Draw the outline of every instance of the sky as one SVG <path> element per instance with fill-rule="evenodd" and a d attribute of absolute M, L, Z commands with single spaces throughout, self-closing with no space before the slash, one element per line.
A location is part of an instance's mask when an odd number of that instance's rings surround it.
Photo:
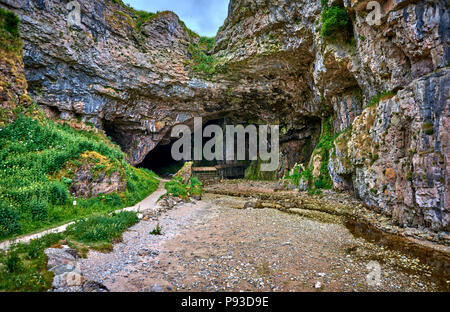
<path fill-rule="evenodd" d="M 155 13 L 159 11 L 169 10 L 175 12 L 187 26 L 189 28 L 202 36 L 213 37 L 215 36 L 220 26 L 222 26 L 227 16 L 229 0 L 123 0 L 123 2 L 130 5 L 137 10 L 143 10 Z"/>

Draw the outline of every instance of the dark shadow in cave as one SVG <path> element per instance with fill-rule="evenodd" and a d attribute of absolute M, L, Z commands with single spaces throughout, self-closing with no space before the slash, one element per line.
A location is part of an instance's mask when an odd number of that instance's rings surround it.
<path fill-rule="evenodd" d="M 120 127 L 120 122 L 116 121 L 113 121 L 115 122 L 105 120 L 104 122 L 103 120 L 103 129 L 108 137 L 115 143 L 119 145 L 123 151 L 128 151 L 131 147 L 131 142 L 133 142 L 131 134 L 127 134 L 127 133 L 123 131 L 119 131 Z"/>
<path fill-rule="evenodd" d="M 145 168 L 151 170 L 160 176 L 164 178 L 169 178 L 179 170 L 184 165 L 184 161 L 178 161 L 173 159 L 171 153 L 172 146 L 174 141 L 173 141 L 168 144 L 158 144 L 154 149 L 149 152 L 142 163 L 137 166 L 140 168 Z"/>
<path fill-rule="evenodd" d="M 149 152 L 142 163 L 137 167 L 146 168 L 165 178 L 169 178 L 179 170 L 183 165 L 185 161 L 177 161 L 172 158 L 171 151 L 173 143 L 178 139 L 174 139 L 164 138 L 153 150 Z M 194 167 L 218 167 L 218 173 L 225 178 L 243 178 L 245 174 L 245 170 L 251 163 L 247 161 L 234 161 L 228 162 L 217 160 L 209 160 L 204 159 L 200 160 L 194 161 Z M 203 122 L 203 129 L 209 125 L 219 125 L 221 128 L 226 122 L 226 120 L 222 118 Z M 209 137 L 203 137 L 202 148 L 211 138 Z M 194 138 L 192 133 L 191 143 L 194 144 Z M 192 145 L 191 156 L 193 157 L 194 152 Z"/>

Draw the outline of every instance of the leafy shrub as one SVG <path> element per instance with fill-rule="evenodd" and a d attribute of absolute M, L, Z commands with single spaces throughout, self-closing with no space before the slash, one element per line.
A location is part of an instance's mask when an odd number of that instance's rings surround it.
<path fill-rule="evenodd" d="M 65 184 L 58 182 L 54 182 L 50 185 L 49 190 L 49 199 L 52 204 L 62 205 L 68 200 L 69 196 L 67 188 Z"/>
<path fill-rule="evenodd" d="M 190 184 L 188 188 L 188 191 L 190 195 L 201 195 L 203 191 L 201 181 L 196 177 L 191 177 L 190 182 Z"/>
<path fill-rule="evenodd" d="M 31 211 L 33 220 L 36 221 L 44 221 L 48 220 L 48 203 L 40 200 L 32 200 L 30 204 Z"/>
<path fill-rule="evenodd" d="M 19 35 L 19 29 L 20 19 L 12 12 L 7 11 L 0 8 L 0 16 L 2 17 L 3 21 L 3 28 L 14 36 L 18 37 Z"/>
<path fill-rule="evenodd" d="M 63 176 L 61 179 L 62 183 L 66 184 L 64 185 L 69 185 L 71 184 L 73 180 L 69 178 L 67 178 Z"/>
<path fill-rule="evenodd" d="M 203 184 L 201 182 L 197 177 L 191 177 L 190 182 L 191 186 L 194 187 L 202 187 Z"/>
<path fill-rule="evenodd" d="M 69 227 L 66 232 L 68 235 L 81 242 L 88 243 L 93 243 L 102 241 L 105 242 L 110 242 L 114 239 L 119 238 L 126 229 L 139 221 L 136 213 L 130 212 L 122 212 L 109 216 L 94 216 L 77 222 Z"/>
<path fill-rule="evenodd" d="M 300 183 L 302 177 L 300 173 L 300 167 L 298 165 L 293 168 L 293 173 L 286 178 L 290 180 L 291 180 L 294 185 L 298 186 Z"/>
<path fill-rule="evenodd" d="M 4 203 L 0 202 L 0 237 L 2 237 L 10 235 L 15 233 L 19 231 L 20 229 L 19 219 L 17 213 L 7 206 Z"/>
<path fill-rule="evenodd" d="M 328 187 L 326 186 L 328 186 L 326 182 L 321 179 L 319 179 L 314 182 L 314 185 L 317 190 L 318 189 L 323 189 Z"/>
<path fill-rule="evenodd" d="M 347 37 L 349 32 L 349 27 L 351 26 L 351 22 L 344 7 L 332 6 L 331 7 L 323 9 L 322 14 L 323 25 L 321 31 L 321 36 L 325 38 L 335 38 L 336 34 L 340 33 Z"/>
<path fill-rule="evenodd" d="M 17 271 L 21 268 L 22 262 L 21 264 L 21 260 L 17 252 L 10 252 L 4 261 L 4 265 L 5 265 L 8 272 L 12 273 Z"/>

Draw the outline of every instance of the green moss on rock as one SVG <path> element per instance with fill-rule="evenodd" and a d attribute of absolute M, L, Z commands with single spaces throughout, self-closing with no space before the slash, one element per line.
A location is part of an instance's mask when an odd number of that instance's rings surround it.
<path fill-rule="evenodd" d="M 258 158 L 257 160 L 251 162 L 250 166 L 246 169 L 245 174 L 245 179 L 252 180 L 260 180 L 275 181 L 277 178 L 277 171 L 261 171 L 261 164 L 265 163 L 265 162 Z"/>
<path fill-rule="evenodd" d="M 349 39 L 351 34 L 351 21 L 349 17 L 345 8 L 338 6 L 334 5 L 329 8 L 327 3 L 322 10 L 322 17 L 323 25 L 321 31 L 321 36 L 325 38 L 334 40 L 339 36 L 343 36 L 347 39 Z"/>
<path fill-rule="evenodd" d="M 12 12 L 0 8 L 0 49 L 7 52 L 11 52 L 20 53 L 22 48 L 22 43 L 20 37 L 19 31 L 20 19 Z"/>

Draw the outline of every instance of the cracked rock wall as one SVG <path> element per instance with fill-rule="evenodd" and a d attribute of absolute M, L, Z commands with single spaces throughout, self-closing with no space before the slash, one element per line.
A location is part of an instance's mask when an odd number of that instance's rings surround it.
<path fill-rule="evenodd" d="M 331 118 L 335 133 L 342 133 L 334 143 L 328 166 L 335 189 L 352 191 L 373 209 L 393 217 L 402 225 L 425 227 L 438 231 L 448 231 L 450 222 L 449 201 L 449 120 L 449 77 L 449 11 L 447 1 L 389 0 L 381 2 L 382 12 L 379 26 L 366 23 L 368 1 L 330 0 L 327 4 L 344 7 L 351 22 L 351 35 L 348 39 L 325 40 L 320 33 L 323 24 L 321 3 L 317 0 L 230 0 L 228 17 L 218 33 L 211 53 L 214 67 L 211 75 L 206 75 L 192 69 L 189 65 L 193 57 L 189 48 L 199 40 L 188 31 L 175 14 L 165 11 L 140 26 L 130 10 L 110 0 L 100 1 L 81 0 L 82 23 L 80 27 L 68 27 L 66 0 L 0 0 L 0 5 L 17 13 L 22 20 L 21 31 L 24 41 L 24 59 L 29 90 L 34 100 L 60 119 L 80 118 L 106 130 L 128 153 L 131 164 L 140 164 L 150 150 L 166 139 L 171 128 L 178 123 L 190 123 L 195 115 L 210 120 L 226 117 L 240 123 L 255 121 L 280 124 L 283 129 L 282 171 L 305 158 L 305 150 L 317 143 L 318 132 L 317 123 Z M 372 99 L 383 92 L 384 96 L 370 105 Z"/>

